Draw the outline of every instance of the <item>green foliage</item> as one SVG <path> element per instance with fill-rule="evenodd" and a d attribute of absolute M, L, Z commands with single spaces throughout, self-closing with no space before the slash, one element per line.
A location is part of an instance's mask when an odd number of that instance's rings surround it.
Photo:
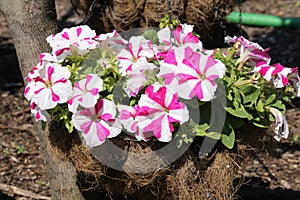
<path fill-rule="evenodd" d="M 68 132 L 71 133 L 73 132 L 74 128 L 73 124 L 71 120 L 72 120 L 72 113 L 67 109 L 68 105 L 66 104 L 59 104 L 52 110 L 51 111 L 51 116 L 52 116 L 56 119 L 58 119 L 58 122 L 62 123 L 63 126 L 67 128 Z"/>
<path fill-rule="evenodd" d="M 106 48 L 108 49 L 102 49 L 98 48 L 90 52 L 86 57 L 84 61 L 81 65 L 81 70 L 77 76 L 76 75 L 76 80 L 80 80 L 86 77 L 86 75 L 91 74 L 97 74 L 103 81 L 103 89 L 100 94 L 101 96 L 105 98 L 111 99 L 113 98 L 112 94 L 111 94 L 118 82 L 120 78 L 120 75 L 118 71 L 118 66 L 117 68 L 118 61 L 116 55 L 112 53 L 112 49 Z"/>
<path fill-rule="evenodd" d="M 179 127 L 179 124 L 174 123 L 174 128 L 177 129 L 177 133 L 174 137 L 177 143 L 177 147 L 180 148 L 183 144 L 183 143 L 187 144 L 192 143 L 195 136 L 195 134 L 192 129 L 192 128 L 195 123 L 190 118 L 189 122 L 184 123 L 184 124 Z M 179 132 L 178 130 L 179 128 Z M 179 133 L 181 134 L 178 134 Z"/>
<path fill-rule="evenodd" d="M 180 25 L 180 21 L 177 19 L 170 19 L 170 15 L 166 14 L 165 14 L 164 18 L 161 19 L 159 26 L 160 29 L 162 29 L 166 27 L 169 27 L 171 29 L 175 29 L 175 28 L 179 23 Z"/>
<path fill-rule="evenodd" d="M 19 153 L 20 154 L 25 152 L 25 148 L 24 145 L 20 145 L 20 147 L 18 144 L 15 148 L 17 149 L 17 153 Z"/>
<path fill-rule="evenodd" d="M 151 29 L 146 31 L 145 32 L 143 35 L 145 39 L 150 40 L 151 40 L 153 44 L 158 44 L 159 42 L 158 36 L 157 35 L 157 31 L 153 30 L 155 29 Z"/>
<path fill-rule="evenodd" d="M 222 142 L 227 148 L 232 149 L 234 145 L 235 141 L 235 132 L 233 128 L 232 128 L 230 124 L 225 124 L 225 128 L 224 126 L 221 136 L 221 140 Z"/>
<path fill-rule="evenodd" d="M 222 131 L 220 132 L 211 131 L 209 123 L 211 117 L 211 113 L 209 104 L 200 102 L 200 111 L 201 117 L 199 125 L 196 124 L 193 131 L 197 136 L 206 136 L 220 141 L 229 149 L 233 148 L 235 140 L 235 129 L 239 128 L 245 124 L 249 124 L 249 123 L 261 128 L 269 128 L 271 124 L 275 119 L 269 108 L 272 107 L 277 109 L 283 113 L 285 113 L 286 108 L 284 103 L 291 103 L 290 99 L 293 97 L 292 90 L 288 86 L 284 89 L 281 88 L 277 89 L 259 74 L 253 71 L 253 67 L 249 67 L 245 62 L 241 67 L 241 64 L 236 62 L 237 58 L 234 57 L 237 48 L 234 46 L 230 48 L 227 48 L 225 54 L 219 49 L 216 50 L 215 55 L 215 59 L 218 59 L 224 63 L 226 67 L 226 73 L 222 80 L 224 84 L 227 102 L 224 108 L 226 111 L 226 120 Z"/>

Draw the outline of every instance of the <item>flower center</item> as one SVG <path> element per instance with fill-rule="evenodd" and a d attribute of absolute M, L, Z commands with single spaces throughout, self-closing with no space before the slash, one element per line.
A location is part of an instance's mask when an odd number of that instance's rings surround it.
<path fill-rule="evenodd" d="M 199 79 L 204 80 L 206 79 L 206 75 L 204 74 L 199 74 Z"/>
<path fill-rule="evenodd" d="M 52 85 L 51 81 L 47 80 L 46 79 L 45 85 L 46 83 L 46 88 L 51 88 L 52 86 Z"/>
<path fill-rule="evenodd" d="M 163 110 L 167 113 L 169 113 L 169 109 L 167 107 L 163 107 Z"/>
<path fill-rule="evenodd" d="M 102 119 L 98 119 L 100 118 L 96 115 L 93 115 L 91 119 L 92 121 L 97 122 L 101 120 Z"/>
<path fill-rule="evenodd" d="M 135 63 L 138 61 L 138 57 L 137 56 L 134 56 L 134 58 L 133 56 L 131 60 L 134 64 Z"/>

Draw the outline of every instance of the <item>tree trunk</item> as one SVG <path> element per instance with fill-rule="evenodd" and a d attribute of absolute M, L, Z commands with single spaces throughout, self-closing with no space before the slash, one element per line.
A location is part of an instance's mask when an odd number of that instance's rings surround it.
<path fill-rule="evenodd" d="M 55 5 L 54 0 L 0 0 L 0 10 L 6 18 L 13 38 L 18 58 L 19 64 L 23 77 L 38 63 L 39 54 L 46 51 L 49 51 L 49 47 L 46 42 L 45 37 L 57 31 Z M 36 124 L 36 126 L 41 144 L 41 154 L 45 161 L 52 195 L 52 199 L 65 200 L 71 200 L 84 199 L 76 183 L 77 177 L 77 173 L 73 164 L 69 161 L 58 156 L 53 150 L 55 149 L 51 144 L 48 136 L 52 134 L 52 130 L 43 131 L 40 124 Z"/>

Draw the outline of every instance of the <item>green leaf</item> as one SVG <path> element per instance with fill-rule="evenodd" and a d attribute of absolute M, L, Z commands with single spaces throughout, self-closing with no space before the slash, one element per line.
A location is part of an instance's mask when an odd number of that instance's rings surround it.
<path fill-rule="evenodd" d="M 243 94 L 243 103 L 244 105 L 249 103 L 252 104 L 256 102 L 260 94 L 260 89 L 252 85 L 241 85 L 243 86 L 239 86 L 239 87 L 241 90 Z"/>
<path fill-rule="evenodd" d="M 251 123 L 252 123 L 256 126 L 260 128 L 266 128 L 270 127 L 270 122 L 267 120 L 263 118 L 257 117 L 253 118 L 251 121 L 250 119 Z"/>
<path fill-rule="evenodd" d="M 210 126 L 206 123 L 202 123 L 204 124 L 194 126 L 193 131 L 193 132 L 197 134 L 194 135 L 199 136 L 205 136 L 207 135 L 206 131 L 208 130 Z"/>
<path fill-rule="evenodd" d="M 275 118 L 273 114 L 272 113 L 268 113 L 268 118 L 271 122 L 275 122 Z"/>
<path fill-rule="evenodd" d="M 232 92 L 234 91 L 230 90 L 227 95 L 227 99 L 230 101 L 233 101 L 234 98 L 232 94 L 234 93 Z"/>
<path fill-rule="evenodd" d="M 249 112 L 248 113 L 242 105 L 238 105 L 238 103 L 236 102 L 232 103 L 234 104 L 234 108 L 230 107 L 225 107 L 225 110 L 231 114 L 231 115 L 241 118 L 246 118 L 250 120 L 251 118 L 252 120 L 252 116 Z"/>
<path fill-rule="evenodd" d="M 177 141 L 177 148 L 180 148 L 182 145 L 183 141 L 184 140 L 180 139 L 178 140 Z"/>
<path fill-rule="evenodd" d="M 65 127 L 66 127 L 69 133 L 72 133 L 74 128 L 73 122 L 71 121 L 66 120 L 64 123 L 65 123 Z"/>
<path fill-rule="evenodd" d="M 265 101 L 265 105 L 269 105 L 269 104 L 273 103 L 274 99 L 275 101 L 276 95 L 277 94 L 272 94 L 272 95 L 268 97 L 269 98 Z"/>
<path fill-rule="evenodd" d="M 278 100 L 273 104 L 269 105 L 271 107 L 277 108 L 278 109 L 284 113 L 285 113 L 286 109 L 285 106 L 282 101 Z"/>
<path fill-rule="evenodd" d="M 256 110 L 261 113 L 264 113 L 265 111 L 264 104 L 261 99 L 260 99 L 256 105 Z"/>
<path fill-rule="evenodd" d="M 145 31 L 143 35 L 145 38 L 145 39 L 150 40 L 155 44 L 158 44 L 159 40 L 157 34 L 157 33 L 154 29 L 150 29 L 150 30 Z"/>
<path fill-rule="evenodd" d="M 206 136 L 216 140 L 219 140 L 221 137 L 221 133 L 217 132 L 208 132 L 206 135 Z"/>
<path fill-rule="evenodd" d="M 221 140 L 222 142 L 227 148 L 232 149 L 234 145 L 235 139 L 235 133 L 233 128 L 229 125 L 226 127 L 224 127 L 224 132 L 222 132 L 221 136 Z"/>
<path fill-rule="evenodd" d="M 293 102 L 292 102 L 290 97 L 289 96 L 285 96 L 282 98 L 285 102 L 285 103 L 290 105 L 293 106 Z"/>
<path fill-rule="evenodd" d="M 193 128 L 193 132 L 197 133 L 194 135 L 199 136 L 205 136 L 209 137 L 213 139 L 219 140 L 221 137 L 221 133 L 217 132 L 212 132 L 214 131 L 208 132 L 207 131 L 210 127 L 207 123 L 203 123 L 205 124 L 198 125 Z"/>
<path fill-rule="evenodd" d="M 240 103 L 242 103 L 242 97 L 240 96 L 242 96 L 240 92 L 240 90 L 236 89 L 238 88 L 233 87 L 234 96 L 235 96 L 234 100 Z"/>
<path fill-rule="evenodd" d="M 198 124 L 198 129 L 203 130 L 208 130 L 210 126 L 206 123 L 203 124 L 199 125 Z"/>

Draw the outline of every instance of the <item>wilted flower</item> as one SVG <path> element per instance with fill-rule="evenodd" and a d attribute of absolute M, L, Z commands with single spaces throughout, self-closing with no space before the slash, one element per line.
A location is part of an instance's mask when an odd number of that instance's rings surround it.
<path fill-rule="evenodd" d="M 278 141 L 280 141 L 281 138 L 283 138 L 287 139 L 289 134 L 288 123 L 287 123 L 285 115 L 282 114 L 282 112 L 275 108 L 271 107 L 269 108 L 270 112 L 274 115 L 276 122 L 275 126 L 276 124 L 275 131 L 274 129 L 275 134 L 274 138 Z"/>
<path fill-rule="evenodd" d="M 300 80 L 298 71 L 298 67 L 294 67 L 296 68 L 292 68 L 291 72 L 288 76 L 288 78 L 289 84 L 293 86 L 296 92 L 296 96 L 299 97 L 300 95 Z"/>
<path fill-rule="evenodd" d="M 270 50 L 268 49 L 263 49 L 259 44 L 252 42 L 249 41 L 243 37 L 242 36 L 238 37 L 235 36 L 232 38 L 228 36 L 226 38 L 225 36 L 225 41 L 229 44 L 234 45 L 232 44 L 237 44 L 238 47 L 237 52 L 238 57 L 239 55 L 239 60 L 238 58 L 237 63 L 243 63 L 243 64 L 250 60 L 249 65 L 254 66 L 259 62 L 264 61 L 269 64 L 271 59 L 269 55 L 266 53 Z"/>

